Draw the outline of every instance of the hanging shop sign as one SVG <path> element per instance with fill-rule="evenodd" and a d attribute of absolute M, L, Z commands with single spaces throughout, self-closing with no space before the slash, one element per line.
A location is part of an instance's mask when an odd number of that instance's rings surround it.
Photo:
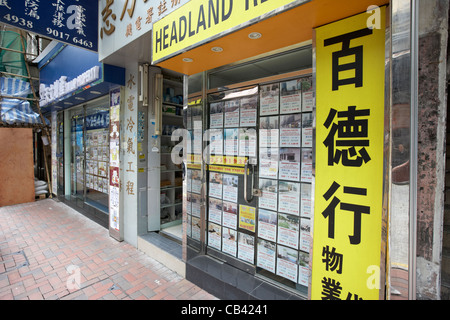
<path fill-rule="evenodd" d="M 311 293 L 311 299 L 340 300 L 379 299 L 380 287 L 380 269 L 382 222 L 382 207 L 384 106 L 385 8 L 381 7 L 370 13 L 364 13 L 315 29 L 316 55 L 316 150 L 314 232 Z M 376 14 L 380 24 L 368 26 L 368 20 L 375 18 L 370 14 Z"/>
<path fill-rule="evenodd" d="M 51 58 L 47 64 L 43 60 L 43 65 L 40 69 L 40 106 L 45 107 L 53 102 L 61 100 L 74 93 L 98 81 L 101 81 L 103 76 L 103 65 L 98 62 L 98 55 L 94 52 L 83 50 L 79 48 L 70 46 L 63 46 L 61 43 L 61 48 L 57 50 L 59 52 Z M 72 63 L 67 63 L 69 61 Z"/>
<path fill-rule="evenodd" d="M 40 87 L 41 100 L 40 101 L 41 106 L 44 106 L 63 97 L 68 94 L 82 87 L 99 79 L 100 77 L 100 66 L 94 66 L 81 74 L 75 78 L 68 80 L 67 76 L 63 75 L 53 83 L 49 85 L 41 84 Z"/>
<path fill-rule="evenodd" d="M 101 61 L 116 51 L 125 46 L 134 40 L 151 31 L 154 22 L 157 21 L 188 2 L 190 0 L 163 0 L 165 1 L 157 0 L 129 0 L 98 0 L 100 6 L 98 19 L 99 27 L 99 59 Z"/>
<path fill-rule="evenodd" d="M 54 47 L 40 59 L 38 64 L 40 85 L 40 107 L 44 109 L 44 112 L 55 109 L 61 110 L 99 97 L 108 94 L 113 87 L 125 85 L 125 69 L 123 68 L 99 62 L 97 53 L 77 47 L 60 43 L 56 43 Z"/>
<path fill-rule="evenodd" d="M 98 5 L 97 1 L 87 0 L 53 0 L 49 1 L 29 0 L 22 1 L 14 0 L 2 0 L 0 3 L 0 21 L 6 24 L 22 29 L 30 31 L 55 40 L 97 52 L 97 44 L 98 24 L 97 20 L 98 12 Z"/>
<path fill-rule="evenodd" d="M 310 0 L 242 0 L 238 1 L 228 0 L 198 0 L 188 2 L 181 10 L 177 10 L 159 21 L 154 23 L 153 27 L 152 48 L 152 55 L 153 63 L 158 63 L 183 51 L 189 50 L 194 47 L 245 27 L 252 23 L 257 19 L 265 19 L 293 7 L 309 1 Z"/>

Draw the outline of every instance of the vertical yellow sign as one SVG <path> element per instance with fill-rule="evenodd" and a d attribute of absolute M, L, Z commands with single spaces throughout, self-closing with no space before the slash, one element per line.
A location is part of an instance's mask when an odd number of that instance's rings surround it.
<path fill-rule="evenodd" d="M 316 43 L 316 161 L 315 200 L 311 299 L 340 300 L 379 299 L 379 278 L 381 246 L 384 114 L 385 6 L 370 13 L 364 13 L 315 29 Z M 378 19 L 379 24 L 369 24 L 374 19 Z"/>

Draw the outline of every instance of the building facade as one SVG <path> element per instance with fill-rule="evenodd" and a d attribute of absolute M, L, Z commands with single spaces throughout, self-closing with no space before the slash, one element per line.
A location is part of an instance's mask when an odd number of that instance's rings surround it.
<path fill-rule="evenodd" d="M 104 226 L 108 226 L 108 196 L 110 157 L 109 151 L 110 147 L 109 130 L 110 126 L 110 93 L 114 89 L 124 85 L 124 70 L 117 67 L 100 63 L 98 59 L 98 54 L 84 49 L 58 43 L 53 41 L 41 56 L 38 64 L 40 76 L 40 105 L 43 113 L 51 115 L 52 123 L 51 151 L 52 171 L 52 193 L 65 203 L 81 211 L 94 220 Z"/>
<path fill-rule="evenodd" d="M 258 299 L 447 299 L 446 216 L 447 55 L 449 3 L 441 0 L 340 1 L 324 0 L 243 1 L 223 0 L 136 1 L 100 0 L 98 64 L 77 74 L 86 81 L 103 73 L 104 99 L 87 100 L 59 113 L 53 101 L 55 132 L 54 178 L 65 182 L 54 193 L 67 199 L 77 198 L 84 208 L 102 207 L 112 237 L 129 242 L 154 257 L 172 262 L 171 247 L 154 244 L 170 237 L 181 250 L 170 265 L 193 282 L 221 298 Z M 82 90 L 70 99 L 91 91 L 85 82 Z M 67 97 L 58 100 L 58 104 L 71 103 Z M 81 152 L 67 146 L 81 146 Z M 122 76 L 107 79 L 106 74 Z"/>

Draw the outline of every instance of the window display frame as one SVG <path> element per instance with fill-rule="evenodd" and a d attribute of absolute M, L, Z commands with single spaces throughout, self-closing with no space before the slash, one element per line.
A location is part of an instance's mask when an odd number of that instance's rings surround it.
<path fill-rule="evenodd" d="M 256 244 L 261 237 L 258 236 L 259 229 L 255 228 L 249 233 L 243 231 L 245 228 L 239 228 L 239 221 L 237 222 L 238 227 L 234 228 L 230 228 L 229 224 L 225 225 L 222 211 L 221 224 L 219 224 L 217 219 L 210 221 L 210 212 L 209 203 L 212 198 L 222 202 L 223 209 L 223 203 L 229 201 L 223 199 L 223 188 L 221 198 L 211 197 L 209 185 L 210 179 L 208 167 L 202 162 L 206 176 L 203 182 L 203 189 L 206 190 L 205 196 L 206 202 L 201 204 L 204 208 L 205 213 L 204 224 L 201 220 L 199 215 L 195 217 L 196 223 L 200 225 L 200 230 L 197 230 L 198 239 L 192 239 L 192 230 L 189 230 L 190 224 L 187 225 L 187 242 L 189 246 L 195 243 L 195 248 L 205 248 L 203 253 L 226 262 L 228 264 L 255 276 L 263 278 L 268 281 L 284 287 L 295 294 L 300 296 L 307 297 L 308 291 L 307 287 L 300 291 L 291 286 L 283 284 L 283 281 L 278 281 L 273 278 L 281 277 L 273 272 L 276 277 L 266 276 L 264 270 L 257 265 L 257 248 Z M 235 92 L 243 91 L 253 87 L 257 88 L 256 96 L 258 101 L 257 112 L 257 120 L 254 124 L 255 128 L 259 128 L 259 122 L 261 117 L 259 100 L 261 99 L 260 94 L 261 87 L 265 85 L 270 85 L 278 83 L 279 87 L 284 82 L 301 78 L 308 78 L 312 86 L 313 77 L 311 68 L 294 72 L 265 78 L 257 79 L 243 83 L 238 83 L 227 86 L 227 91 L 235 89 Z M 212 156 L 220 155 L 224 159 L 222 164 L 226 165 L 226 157 L 227 149 L 225 145 L 225 133 L 226 129 L 232 129 L 225 126 L 216 126 L 222 118 L 222 122 L 231 123 L 231 120 L 225 121 L 226 116 L 224 112 L 221 116 L 214 116 L 211 120 L 209 111 L 211 107 L 217 108 L 217 100 L 209 98 L 213 95 L 222 96 L 226 93 L 224 89 L 211 89 L 207 90 L 203 89 L 203 99 L 206 101 L 202 104 L 203 110 L 203 117 L 204 129 L 210 129 L 210 123 L 214 124 L 211 129 L 222 129 L 224 134 L 222 138 L 223 145 L 222 152 Z M 239 246 L 239 242 L 243 235 L 253 235 L 253 260 L 248 258 L 248 254 L 241 254 L 239 250 L 232 249 L 223 237 L 231 229 L 235 234 L 235 240 L 236 246 Z M 310 254 L 310 252 L 305 252 L 299 253 L 302 242 L 300 229 L 301 220 L 306 218 L 301 216 L 302 212 L 299 209 L 298 216 L 299 226 L 297 244 L 298 242 L 297 257 L 298 261 L 302 260 L 301 266 L 298 262 L 296 278 L 299 276 L 299 272 L 306 273 L 311 272 L 308 268 L 309 262 L 305 264 L 303 254 Z M 311 134 L 308 148 L 313 154 L 312 134 L 313 106 L 307 111 L 311 116 Z M 280 108 L 275 112 L 278 119 L 282 116 L 290 116 L 290 109 L 280 114 Z M 187 210 L 187 217 L 186 221 L 191 222 L 194 216 L 190 210 Z M 257 200 L 253 207 L 258 210 L 268 210 L 260 207 Z M 215 237 L 211 236 L 211 244 L 208 236 L 212 227 L 213 228 Z M 236 154 L 232 154 L 238 158 L 243 154 L 239 154 L 239 144 L 236 149 Z M 279 263 L 276 255 L 277 249 L 275 249 L 274 261 L 275 265 Z M 298 174 L 299 185 L 301 185 L 300 177 L 301 167 Z M 240 128 L 241 123 L 234 122 L 238 125 L 232 128 Z M 219 235 L 222 238 L 221 245 L 218 244 Z M 270 110 L 264 115 L 272 115 Z M 303 277 L 302 283 L 309 281 Z M 262 179 L 270 179 L 270 177 L 259 177 Z M 313 88 L 311 94 L 309 98 L 313 98 Z M 278 96 L 278 105 L 282 97 Z M 210 155 L 203 155 L 210 160 Z M 201 236 L 204 232 L 204 243 Z M 288 268 L 284 267 L 284 270 L 288 273 Z M 312 184 L 311 178 L 307 183 Z M 304 148 L 300 145 L 299 151 Z M 254 148 L 259 149 L 258 144 Z M 254 217 L 258 220 L 258 214 Z M 278 175 L 275 181 L 279 180 Z M 238 208 L 238 218 L 239 216 L 239 206 Z M 219 226 L 221 230 L 216 230 Z M 275 212 L 278 214 L 287 214 Z M 311 203 L 313 199 L 309 199 Z M 312 219 L 309 215 L 308 219 Z M 274 232 L 278 233 L 278 229 Z M 224 243 L 226 246 L 224 251 Z M 278 244 L 274 241 L 275 245 Z"/>
<path fill-rule="evenodd" d="M 109 207 L 108 203 L 109 195 L 108 185 L 109 185 L 109 112 L 109 104 L 110 100 L 108 94 L 79 105 L 66 109 L 58 114 L 61 115 L 64 113 L 64 118 L 69 124 L 64 126 L 63 134 L 65 143 L 67 142 L 69 151 L 64 153 L 64 175 L 66 178 L 64 182 L 64 192 L 58 193 L 58 198 L 67 204 L 79 210 L 88 217 L 106 227 L 108 226 Z M 103 130 L 102 141 L 107 137 L 107 142 L 102 144 L 102 153 L 104 148 L 107 154 L 104 158 L 102 154 L 103 171 L 102 181 L 103 205 L 93 204 L 88 197 L 87 193 L 89 186 L 87 183 L 88 172 L 87 174 L 88 167 L 87 160 L 92 161 L 88 156 L 89 149 L 86 144 L 87 131 L 95 131 L 95 125 L 89 128 L 93 130 L 87 130 L 85 118 L 88 116 L 94 117 L 97 113 L 91 114 L 95 108 L 103 108 L 103 115 L 100 120 L 104 123 L 96 130 Z M 80 169 L 81 178 L 83 183 L 77 195 L 73 188 L 73 175 L 76 168 L 75 158 L 73 151 L 74 135 L 72 121 L 72 116 L 76 111 L 83 119 L 83 127 L 81 131 L 82 137 L 82 151 L 84 160 Z M 97 146 L 97 161 L 98 159 L 98 144 Z M 96 175 L 97 179 L 97 189 L 98 187 L 98 175 Z M 100 119 L 92 119 L 94 122 Z M 61 135 L 60 131 L 57 135 Z"/>

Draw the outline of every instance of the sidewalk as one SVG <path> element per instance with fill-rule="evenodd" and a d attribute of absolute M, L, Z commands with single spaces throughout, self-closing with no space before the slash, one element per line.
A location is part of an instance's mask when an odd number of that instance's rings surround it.
<path fill-rule="evenodd" d="M 107 230 L 62 203 L 49 199 L 35 202 L 0 208 L 0 300 L 58 300 L 95 300 L 99 299 L 112 300 L 216 300 L 216 298 L 188 281 L 149 256 L 125 242 L 118 242 L 110 237 Z"/>

